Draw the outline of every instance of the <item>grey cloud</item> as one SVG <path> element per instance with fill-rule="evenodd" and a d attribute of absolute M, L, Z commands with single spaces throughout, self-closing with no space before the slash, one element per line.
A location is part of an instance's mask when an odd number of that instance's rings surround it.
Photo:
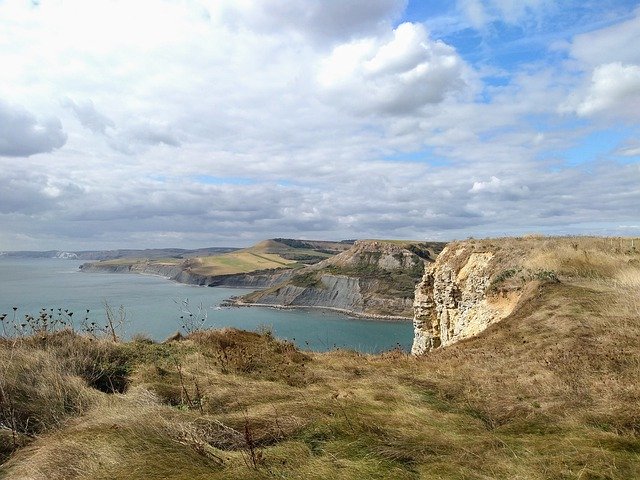
<path fill-rule="evenodd" d="M 165 126 L 153 126 L 149 124 L 138 125 L 127 132 L 127 135 L 135 142 L 147 145 L 156 145 L 163 144 L 175 147 L 179 147 L 181 143 L 171 130 Z"/>
<path fill-rule="evenodd" d="M 59 119 L 54 117 L 43 120 L 39 120 L 32 114 L 23 108 L 12 106 L 0 100 L 0 156 L 17 157 L 26 157 L 40 153 L 50 152 L 63 146 L 67 140 L 67 136 Z"/>
<path fill-rule="evenodd" d="M 470 189 L 474 168 L 470 166 L 465 176 L 456 168 L 440 168 L 428 174 L 415 164 L 413 179 L 401 185 L 393 175 L 394 170 L 411 168 L 410 164 L 389 164 L 380 164 L 375 171 L 388 177 L 389 181 L 376 181 L 376 175 L 370 174 L 372 185 L 368 188 L 357 169 L 344 168 L 341 182 L 334 178 L 311 187 L 297 186 L 284 187 L 268 183 L 249 185 L 204 185 L 184 179 L 143 183 L 130 178 L 117 185 L 113 180 L 85 195 L 60 194 L 56 202 L 65 197 L 65 209 L 47 207 L 47 198 L 40 193 L 51 180 L 30 178 L 26 182 L 41 187 L 24 191 L 22 211 L 31 211 L 47 208 L 46 221 L 14 224 L 16 231 L 28 231 L 33 235 L 61 237 L 89 242 L 117 242 L 121 246 L 146 246 L 162 244 L 166 238 L 174 238 L 182 245 L 205 245 L 213 242 L 235 244 L 241 239 L 247 243 L 266 237 L 283 235 L 334 238 L 395 237 L 414 238 L 447 238 L 500 233 L 516 234 L 534 230 L 552 232 L 569 228 L 568 223 L 578 232 L 594 222 L 608 222 L 615 225 L 632 224 L 637 218 L 637 205 L 640 200 L 640 168 L 636 165 L 602 163 L 555 172 L 535 168 L 495 173 L 502 180 L 484 190 L 481 200 Z M 532 195 L 515 198 L 506 206 L 502 187 L 520 185 L 526 182 Z M 36 196 L 36 201 L 29 203 L 25 197 Z"/>
<path fill-rule="evenodd" d="M 92 100 L 88 100 L 77 103 L 67 97 L 61 104 L 66 107 L 71 109 L 82 125 L 94 133 L 105 136 L 109 145 L 115 150 L 128 155 L 138 153 L 146 147 L 165 144 L 174 147 L 178 147 L 182 144 L 168 126 L 149 123 L 141 123 L 122 128 L 117 128 L 115 122 L 107 116 L 98 111 Z"/>
<path fill-rule="evenodd" d="M 165 145 L 173 147 L 178 147 L 182 144 L 177 137 L 169 127 L 165 125 L 154 125 L 150 123 L 140 124 L 118 130 L 116 134 L 108 139 L 109 145 L 115 150 L 128 155 L 138 153 L 148 147 L 160 145 Z"/>
<path fill-rule="evenodd" d="M 45 174 L 34 173 L 23 169 L 11 171 L 3 167 L 3 174 L 0 178 L 0 214 L 8 214 L 37 215 L 57 209 L 66 201 L 80 196 L 83 191 L 79 186 L 69 181 L 53 179 Z"/>
<path fill-rule="evenodd" d="M 252 7 L 246 11 L 239 10 L 235 5 L 226 11 L 227 18 L 237 23 L 248 23 L 251 28 L 261 31 L 280 34 L 284 31 L 294 31 L 319 42 L 331 44 L 337 41 L 370 34 L 383 27 L 400 15 L 406 6 L 408 0 L 308 0 L 304 2 L 284 2 L 280 0 L 259 0 L 249 3 Z"/>
<path fill-rule="evenodd" d="M 78 104 L 72 100 L 67 98 L 62 102 L 64 106 L 72 109 L 77 118 L 84 127 L 89 129 L 94 133 L 104 135 L 108 127 L 115 128 L 115 123 L 105 115 L 99 112 L 94 105 L 93 101 L 89 100 L 82 102 Z"/>

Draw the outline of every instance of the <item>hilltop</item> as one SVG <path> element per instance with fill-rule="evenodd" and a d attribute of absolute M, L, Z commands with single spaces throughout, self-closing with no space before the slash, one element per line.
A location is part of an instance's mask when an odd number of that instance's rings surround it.
<path fill-rule="evenodd" d="M 265 286 L 288 275 L 295 269 L 320 261 L 347 249 L 351 246 L 349 242 L 336 242 L 288 239 L 278 238 L 263 241 L 251 247 L 213 255 L 197 255 L 186 258 L 167 257 L 163 258 L 121 258 L 83 264 L 80 268 L 84 271 L 97 271 L 119 273 L 140 273 L 160 275 L 184 283 L 214 286 L 224 285 L 235 286 Z"/>
<path fill-rule="evenodd" d="M 247 287 L 260 290 L 229 302 L 234 305 L 262 305 L 282 307 L 313 307 L 335 309 L 359 316 L 412 319 L 414 289 L 423 274 L 425 264 L 433 261 L 446 244 L 442 242 L 383 240 L 366 240 L 334 242 L 276 238 L 263 241 L 249 248 L 216 255 L 191 257 L 186 259 L 169 258 L 143 259 L 124 258 L 85 264 L 81 265 L 81 270 L 121 273 L 141 273 L 161 275 L 179 282 L 199 285 Z"/>
<path fill-rule="evenodd" d="M 451 301 L 435 301 L 431 307 L 417 297 L 416 322 L 436 318 L 456 331 L 455 323 L 442 320 L 477 318 L 469 314 L 506 297 L 511 303 L 483 329 L 412 356 L 396 350 L 376 356 L 341 350 L 325 353 L 303 352 L 265 332 L 253 333 L 230 329 L 200 332 L 159 344 L 142 338 L 126 343 L 62 332 L 37 332 L 20 340 L 0 339 L 0 478 L 21 479 L 256 479 L 279 478 L 306 479 L 597 479 L 626 480 L 640 477 L 640 254 L 630 239 L 571 238 L 518 238 L 454 242 L 427 269 L 418 291 Z M 469 286 L 475 285 L 476 301 L 468 303 Z M 450 289 L 434 289 L 443 280 Z"/>
<path fill-rule="evenodd" d="M 254 304 L 290 307 L 315 307 L 336 309 L 363 316 L 395 318 L 413 318 L 413 301 L 415 286 L 423 275 L 425 263 L 432 263 L 446 244 L 442 242 L 397 241 L 385 240 L 358 240 L 350 249 L 313 265 L 295 271 L 291 277 L 269 288 L 246 295 L 236 302 L 240 304 Z"/>

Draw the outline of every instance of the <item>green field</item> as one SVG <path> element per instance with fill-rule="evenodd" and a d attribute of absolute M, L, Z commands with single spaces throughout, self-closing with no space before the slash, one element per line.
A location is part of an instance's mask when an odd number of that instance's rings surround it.
<path fill-rule="evenodd" d="M 188 258 L 162 258 L 158 259 L 126 258 L 107 260 L 99 262 L 101 266 L 118 265 L 116 266 L 142 264 L 181 267 L 190 272 L 205 276 L 238 274 L 270 269 L 287 268 L 295 268 L 320 261 L 330 257 L 339 252 L 349 248 L 349 244 L 335 242 L 305 241 L 281 239 L 283 241 L 271 240 L 266 240 L 248 248 L 223 254 Z"/>

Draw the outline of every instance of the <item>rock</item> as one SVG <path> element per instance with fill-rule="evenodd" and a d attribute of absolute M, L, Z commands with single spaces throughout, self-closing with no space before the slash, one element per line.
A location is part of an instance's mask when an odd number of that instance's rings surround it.
<path fill-rule="evenodd" d="M 478 334 L 494 323 L 503 319 L 511 313 L 516 306 L 522 290 L 518 289 L 500 296 L 487 294 L 497 267 L 494 251 L 488 250 L 477 251 L 477 244 L 461 242 L 448 245 L 441 253 L 433 264 L 427 264 L 422 280 L 417 286 L 414 301 L 414 338 L 412 353 L 416 355 L 423 354 L 435 348 L 443 347 Z"/>
<path fill-rule="evenodd" d="M 413 315 L 413 296 L 416 284 L 422 276 L 425 262 L 431 262 L 446 244 L 435 242 L 399 242 L 376 240 L 362 240 L 355 242 L 350 249 L 316 264 L 297 271 L 285 281 L 265 290 L 248 294 L 240 300 L 244 303 L 292 307 L 315 307 L 336 309 L 363 316 L 411 319 Z"/>

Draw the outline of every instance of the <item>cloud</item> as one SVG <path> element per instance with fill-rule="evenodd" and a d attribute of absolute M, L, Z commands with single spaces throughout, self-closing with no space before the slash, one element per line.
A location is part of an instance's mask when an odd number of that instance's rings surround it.
<path fill-rule="evenodd" d="M 68 98 L 63 101 L 63 105 L 71 109 L 79 120 L 82 126 L 97 134 L 106 134 L 107 128 L 114 128 L 115 124 L 111 119 L 96 110 L 94 103 L 90 100 L 88 100 L 79 104 Z"/>
<path fill-rule="evenodd" d="M 557 9 L 554 1 L 548 0 L 457 0 L 457 9 L 462 12 L 469 22 L 475 29 L 482 30 L 491 22 L 498 21 L 513 25 L 525 23 L 538 22 L 541 16 Z"/>
<path fill-rule="evenodd" d="M 460 0 L 457 2 L 459 10 L 464 13 L 471 25 L 477 29 L 483 28 L 488 22 L 489 17 L 482 2 L 479 0 Z"/>
<path fill-rule="evenodd" d="M 619 148 L 614 154 L 627 157 L 633 157 L 637 156 L 640 157 L 640 145 L 636 142 L 630 143 Z"/>
<path fill-rule="evenodd" d="M 97 110 L 92 100 L 77 103 L 67 97 L 62 101 L 63 106 L 70 108 L 82 125 L 94 133 L 105 137 L 109 146 L 119 152 L 129 155 L 139 153 L 149 146 L 165 145 L 173 147 L 179 147 L 181 143 L 168 125 L 150 122 L 138 123 L 121 128 L 117 127 L 114 121 Z"/>
<path fill-rule="evenodd" d="M 10 105 L 0 99 L 0 156 L 19 157 L 27 157 L 34 154 L 50 152 L 66 144 L 67 136 L 59 119 L 52 117 L 43 120 L 39 120 L 32 114 L 23 108 Z"/>
<path fill-rule="evenodd" d="M 593 72 L 590 86 L 585 98 L 580 103 L 575 110 L 579 116 L 588 116 L 603 112 L 613 112 L 617 115 L 628 115 L 640 119 L 640 65 L 624 65 L 620 63 L 610 63 L 596 67 Z"/>
<path fill-rule="evenodd" d="M 166 125 L 154 124 L 148 122 L 133 125 L 124 129 L 118 130 L 115 135 L 108 138 L 108 144 L 114 149 L 119 152 L 129 155 L 142 152 L 149 147 L 163 145 L 174 147 L 179 147 L 181 143 L 170 127 Z"/>
<path fill-rule="evenodd" d="M 637 122 L 631 110 L 637 57 L 633 19 L 567 40 L 566 56 L 540 54 L 531 64 L 503 68 L 500 63 L 506 52 L 492 50 L 508 30 L 507 43 L 521 31 L 526 38 L 532 22 L 546 15 L 543 2 L 468 2 L 478 6 L 476 24 L 497 39 L 491 42 L 468 30 L 470 22 L 452 7 L 445 12 L 455 29 L 442 41 L 413 16 L 402 20 L 397 16 L 405 1 L 385 0 L 283 2 L 274 0 L 153 0 L 98 2 L 52 0 L 34 8 L 19 0 L 0 3 L 0 55 L 3 59 L 0 90 L 39 118 L 57 117 L 65 125 L 66 147 L 24 159 L 0 158 L 0 249 L 31 248 L 88 248 L 225 245 L 247 244 L 269 236 L 332 238 L 382 237 L 437 238 L 514 234 L 532 230 L 553 233 L 579 233 L 637 223 L 640 173 L 629 138 L 615 138 L 626 150 L 607 149 L 597 161 L 568 165 L 565 152 L 623 113 L 629 137 L 637 136 Z M 46 130 L 45 121 L 31 118 L 34 131 Z M 559 115 L 557 106 L 566 103 L 569 115 Z M 563 26 L 552 37 L 569 35 Z M 576 121 L 579 106 L 587 112 Z"/>
<path fill-rule="evenodd" d="M 11 170 L 3 168 L 3 174 L 0 178 L 0 197 L 2 201 L 0 205 L 0 214 L 9 214 L 34 215 L 53 211 L 66 201 L 81 194 L 82 190 L 78 185 L 63 179 L 56 179 L 40 173 L 32 172 L 23 168 L 15 168 Z"/>
<path fill-rule="evenodd" d="M 640 51 L 634 46 L 640 42 L 640 7 L 633 12 L 631 18 L 608 27 L 577 35 L 573 38 L 568 47 L 572 68 L 580 72 L 584 72 L 584 76 L 576 76 L 577 80 L 574 90 L 560 106 L 560 112 L 572 112 L 581 117 L 607 121 L 615 119 L 633 122 L 639 118 L 640 106 Z"/>
<path fill-rule="evenodd" d="M 572 39 L 569 50 L 571 57 L 577 60 L 582 64 L 592 68 L 604 64 L 616 63 L 629 64 L 640 64 L 640 51 L 637 47 L 640 43 L 640 8 L 637 8 L 631 18 L 625 21 L 616 23 L 608 27 L 577 35 Z"/>
<path fill-rule="evenodd" d="M 276 31 L 283 32 L 292 32 L 307 37 L 322 44 L 329 44 L 385 30 L 390 22 L 399 16 L 407 4 L 407 0 L 307 0 L 303 2 L 284 2 L 280 0 L 248 0 L 240 1 L 235 0 L 211 6 L 212 10 L 220 13 L 227 23 L 246 26 L 255 31 L 272 33 Z"/>
<path fill-rule="evenodd" d="M 441 41 L 432 41 L 422 25 L 411 23 L 403 23 L 394 30 L 391 37 L 384 40 L 369 38 L 340 45 L 322 62 L 318 75 L 318 83 L 325 91 L 327 100 L 359 114 L 381 114 L 402 115 L 414 112 L 425 106 L 442 102 L 447 95 L 464 89 L 466 84 L 463 78 L 466 67 L 454 48 Z"/>

